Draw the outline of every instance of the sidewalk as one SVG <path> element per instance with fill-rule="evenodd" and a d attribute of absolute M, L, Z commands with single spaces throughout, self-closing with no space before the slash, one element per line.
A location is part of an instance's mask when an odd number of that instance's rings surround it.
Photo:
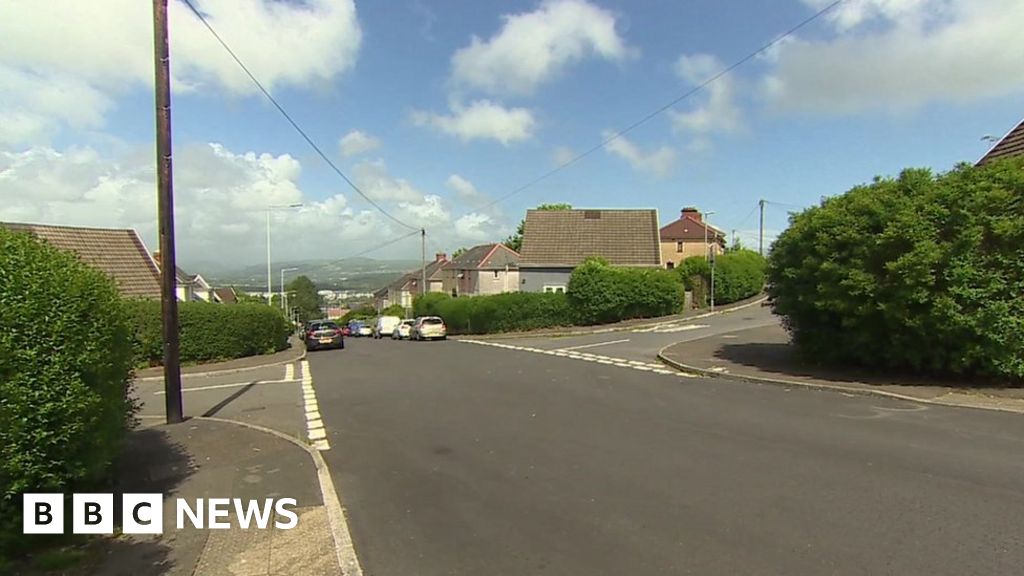
<path fill-rule="evenodd" d="M 181 371 L 182 375 L 195 376 L 216 372 L 223 373 L 242 371 L 293 362 L 302 358 L 306 353 L 304 345 L 297 336 L 290 336 L 289 341 L 289 348 L 272 354 L 257 355 L 220 362 L 199 364 L 190 366 L 182 366 Z M 135 371 L 135 380 L 158 379 L 163 379 L 163 367 L 159 366 Z"/>
<path fill-rule="evenodd" d="M 753 297 L 726 305 L 716 307 L 714 312 L 710 312 L 708 308 L 695 309 L 679 314 L 655 318 L 632 319 L 610 324 L 591 326 L 546 328 L 528 331 L 472 335 L 461 335 L 457 337 L 479 337 L 484 336 L 489 340 L 554 337 L 568 337 L 608 333 L 645 328 L 668 323 L 690 320 L 707 316 L 758 305 L 767 297 L 763 293 Z"/>
<path fill-rule="evenodd" d="M 115 503 L 123 492 L 164 493 L 164 535 L 123 535 L 106 540 L 101 547 L 102 555 L 97 566 L 89 572 L 99 576 L 158 575 L 205 576 L 224 575 L 241 576 L 302 574 L 316 576 L 340 573 L 327 513 L 319 487 L 316 466 L 308 453 L 299 446 L 270 434 L 229 423 L 194 418 L 178 425 L 141 427 L 130 434 L 115 488 Z M 187 522 L 184 530 L 176 530 L 175 498 L 186 498 L 194 505 L 196 499 L 213 497 L 262 500 L 268 498 L 296 498 L 297 526 L 291 531 L 271 528 L 241 530 L 232 514 L 228 520 L 233 527 L 222 530 L 197 530 Z"/>
<path fill-rule="evenodd" d="M 874 373 L 836 370 L 807 365 L 798 359 L 786 333 L 780 325 L 745 330 L 671 345 L 662 350 L 659 356 L 661 360 L 681 370 L 711 377 L 726 377 L 757 382 L 837 390 L 850 393 L 879 395 L 927 403 L 1024 413 L 1024 388 L 999 388 L 974 386 L 970 382 L 942 381 L 898 375 L 891 376 Z"/>

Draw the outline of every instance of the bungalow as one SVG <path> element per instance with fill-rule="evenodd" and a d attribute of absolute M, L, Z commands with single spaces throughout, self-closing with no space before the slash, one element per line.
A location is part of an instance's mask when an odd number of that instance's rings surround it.
<path fill-rule="evenodd" d="M 702 213 L 697 209 L 692 207 L 682 208 L 680 218 L 661 228 L 659 232 L 661 260 L 668 269 L 673 268 L 686 258 L 694 256 L 706 256 L 712 249 L 716 255 L 724 253 L 725 247 L 725 233 L 704 221 Z"/>
<path fill-rule="evenodd" d="M 461 254 L 445 265 L 443 275 L 443 290 L 455 296 L 485 295 L 519 291 L 519 253 L 500 243 L 494 243 L 475 246 Z"/>
<path fill-rule="evenodd" d="M 92 228 L 18 223 L 0 223 L 0 225 L 9 229 L 26 232 L 62 250 L 74 252 L 82 262 L 104 273 L 115 281 L 122 296 L 129 298 L 159 299 L 161 295 L 160 277 L 158 267 L 137 232 L 131 229 Z"/>
<path fill-rule="evenodd" d="M 519 266 L 520 290 L 526 292 L 565 292 L 572 270 L 589 257 L 600 257 L 617 266 L 658 267 L 662 265 L 659 243 L 657 210 L 651 209 L 572 209 L 555 211 L 529 210 L 525 220 L 521 256 Z"/>

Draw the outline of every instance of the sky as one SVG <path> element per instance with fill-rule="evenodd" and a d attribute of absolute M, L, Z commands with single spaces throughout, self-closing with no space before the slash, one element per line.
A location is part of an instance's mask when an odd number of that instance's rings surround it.
<path fill-rule="evenodd" d="M 787 226 L 788 213 L 907 167 L 927 167 L 939 172 L 979 158 L 1024 116 L 1024 3 L 1019 0 L 848 0 L 696 91 L 700 86 L 830 4 L 830 0 L 561 0 L 482 2 L 419 0 L 192 0 L 215 30 L 338 169 L 389 215 L 382 214 L 333 170 L 264 97 L 182 0 L 170 0 L 174 190 L 178 261 L 200 273 L 266 262 L 266 207 L 302 203 L 301 207 L 271 211 L 273 260 L 420 257 L 418 228 L 426 229 L 428 254 L 505 239 L 532 206 L 563 201 L 579 208 L 656 208 L 664 226 L 686 205 L 709 211 L 711 223 L 756 248 L 759 199 L 766 199 L 765 228 L 768 242 Z M 141 0 L 5 0 L 0 3 L 0 215 L 0 221 L 136 228 L 152 251 L 157 249 L 152 4 Z"/>

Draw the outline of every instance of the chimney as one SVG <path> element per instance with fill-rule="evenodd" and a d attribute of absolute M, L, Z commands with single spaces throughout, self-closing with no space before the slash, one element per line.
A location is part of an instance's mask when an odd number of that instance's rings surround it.
<path fill-rule="evenodd" d="M 689 217 L 689 218 L 698 222 L 702 222 L 702 215 L 700 211 L 695 207 L 684 207 L 681 211 L 681 219 Z"/>
<path fill-rule="evenodd" d="M 442 252 L 441 253 L 437 253 L 435 254 L 435 258 L 437 262 L 445 262 L 447 259 L 447 254 Z"/>

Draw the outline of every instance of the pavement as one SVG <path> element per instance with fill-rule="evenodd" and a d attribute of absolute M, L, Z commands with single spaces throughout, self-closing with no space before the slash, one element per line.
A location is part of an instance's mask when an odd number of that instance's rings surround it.
<path fill-rule="evenodd" d="M 701 328 L 605 335 L 608 341 L 631 340 L 568 351 L 564 339 L 403 342 L 351 339 L 345 350 L 310 353 L 308 360 L 330 451 L 322 452 L 345 504 L 354 547 L 367 575 L 499 574 L 940 574 L 1017 574 L 1024 563 L 1024 421 L 1018 415 L 914 403 L 901 400 L 682 374 L 657 363 L 657 347 L 642 353 L 631 345 L 736 331 L 728 327 L 765 320 L 757 310 L 701 320 Z"/>
<path fill-rule="evenodd" d="M 852 393 L 882 395 L 927 403 L 979 408 L 1024 413 L 1024 388 L 998 387 L 968 380 L 940 380 L 923 378 L 905 374 L 830 369 L 811 365 L 801 361 L 790 343 L 789 335 L 779 323 L 766 325 L 673 344 L 663 349 L 660 355 L 668 364 L 691 373 L 713 377 L 741 378 L 753 381 L 791 386 L 806 386 Z"/>
<path fill-rule="evenodd" d="M 181 370 L 182 376 L 199 376 L 209 374 L 223 374 L 264 368 L 268 366 L 281 365 L 297 361 L 304 357 L 306 352 L 301 340 L 296 336 L 290 336 L 289 341 L 289 347 L 284 350 L 274 353 L 247 357 L 225 361 L 182 366 Z M 163 380 L 163 366 L 136 370 L 135 376 L 137 380 Z"/>
<path fill-rule="evenodd" d="M 325 504 L 318 486 L 316 465 L 305 450 L 282 438 L 236 424 L 196 418 L 176 425 L 142 426 L 129 435 L 127 448 L 118 470 L 115 503 L 122 493 L 165 493 L 163 535 L 123 535 L 106 541 L 103 560 L 91 573 L 100 576 L 180 575 L 184 576 L 331 575 L 340 573 Z M 185 522 L 185 529 L 176 529 L 175 498 L 185 498 L 194 506 L 197 499 L 213 497 L 263 500 L 267 498 L 294 498 L 298 504 L 291 510 L 299 517 L 296 527 L 289 530 L 272 527 L 277 520 L 288 521 L 274 514 L 269 529 L 242 529 L 234 519 L 227 530 L 200 530 Z"/>

